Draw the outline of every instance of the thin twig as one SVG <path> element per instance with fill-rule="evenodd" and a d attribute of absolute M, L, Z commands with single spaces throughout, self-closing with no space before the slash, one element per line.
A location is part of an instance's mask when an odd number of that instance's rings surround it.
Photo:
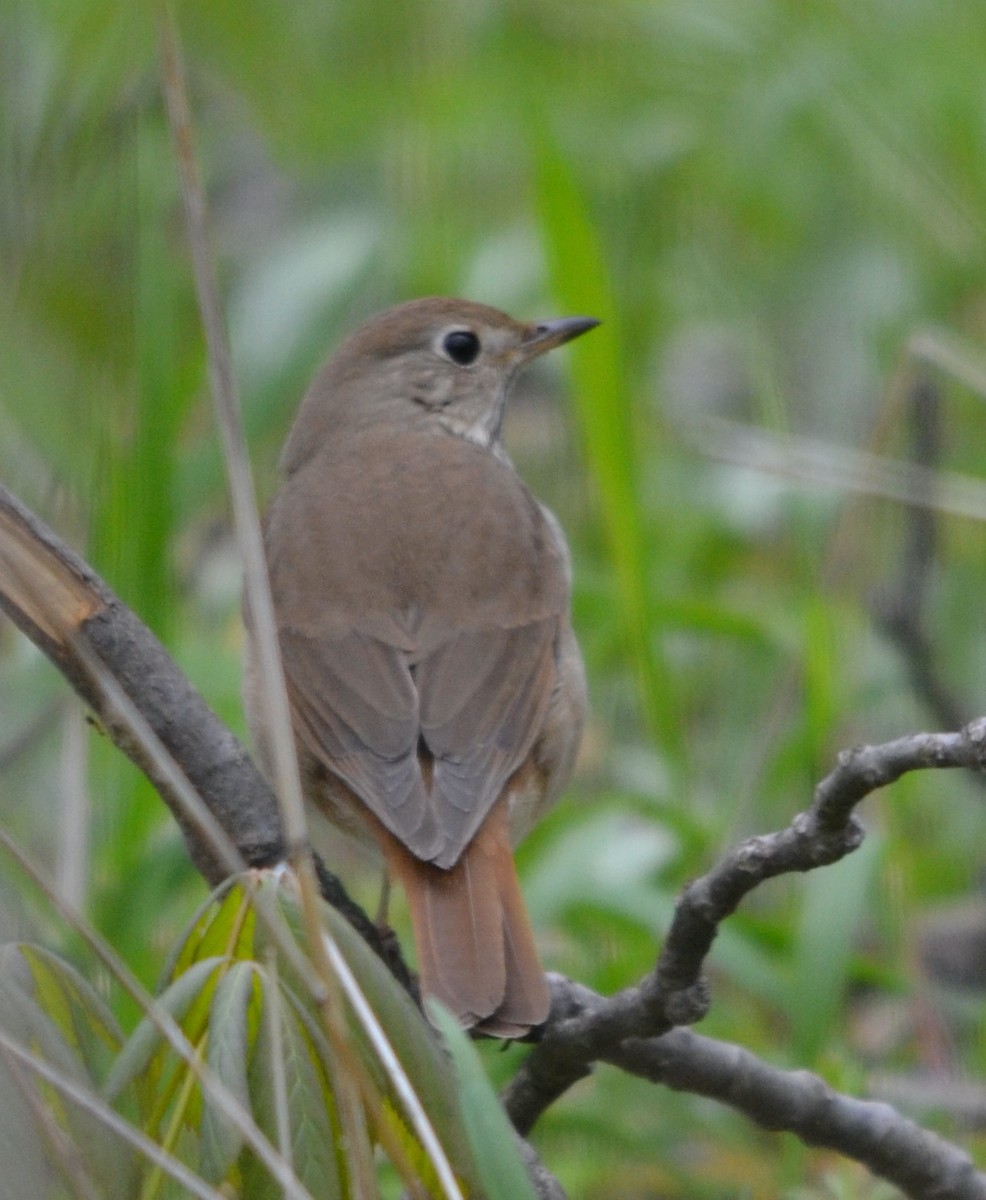
<path fill-rule="evenodd" d="M 911 505 L 928 505 L 938 512 L 980 521 L 986 520 L 986 482 L 957 472 L 935 472 L 931 479 L 927 470 L 918 465 L 851 447 L 788 434 L 779 434 L 757 427 L 716 417 L 693 417 L 680 426 L 683 439 L 704 456 L 808 484 L 840 491 L 892 500 Z"/>
<path fill-rule="evenodd" d="M 935 504 L 941 453 L 941 389 L 923 364 L 911 372 L 906 417 L 910 432 L 912 461 L 925 472 L 914 483 L 922 491 L 921 502 L 906 507 L 904 544 L 897 580 L 876 594 L 872 603 L 876 622 L 900 653 L 907 668 L 913 690 L 944 728 L 959 728 L 971 715 L 943 678 L 927 626 L 926 608 L 938 558 L 938 515 Z"/>
<path fill-rule="evenodd" d="M 289 854 L 308 844 L 304 804 L 296 760 L 286 688 L 280 659 L 273 607 L 234 371 L 208 236 L 206 202 L 196 159 L 181 53 L 173 16 L 165 5 L 158 25 L 163 87 L 185 208 L 186 224 L 199 310 L 206 342 L 211 389 L 227 474 L 237 542 L 244 562 L 244 589 L 252 621 L 256 629 L 266 723 L 271 732 L 275 790 L 279 802 Z"/>

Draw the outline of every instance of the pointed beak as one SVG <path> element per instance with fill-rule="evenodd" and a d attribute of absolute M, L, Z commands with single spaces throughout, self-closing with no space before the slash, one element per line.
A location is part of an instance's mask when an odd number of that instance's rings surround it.
<path fill-rule="evenodd" d="M 521 362 L 527 363 L 549 350 L 567 342 L 594 328 L 600 324 L 599 320 L 589 317 L 567 317 L 544 321 L 529 325 L 520 348 Z"/>

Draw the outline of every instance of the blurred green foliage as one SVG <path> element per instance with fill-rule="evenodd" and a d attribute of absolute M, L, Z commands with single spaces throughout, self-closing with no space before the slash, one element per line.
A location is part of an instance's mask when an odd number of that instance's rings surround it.
<path fill-rule="evenodd" d="M 787 822 L 841 747 L 933 724 L 897 651 L 873 626 L 872 599 L 898 576 L 907 510 L 702 454 L 704 419 L 729 418 L 768 434 L 905 456 L 909 429 L 893 374 L 915 329 L 941 325 L 976 346 L 986 333 L 986 110 L 981 93 L 986 11 L 977 0 L 569 0 L 241 3 L 178 4 L 228 315 L 260 494 L 272 491 L 278 447 L 308 376 L 337 339 L 369 312 L 412 295 L 459 292 L 529 317 L 586 310 L 606 323 L 523 384 L 506 436 L 522 474 L 558 513 L 574 545 L 576 626 L 589 664 L 593 714 L 579 781 L 521 852 L 521 868 L 549 965 L 605 990 L 622 986 L 650 967 L 677 888 L 737 838 Z M 0 68 L 0 476 L 74 543 L 160 635 L 220 713 L 240 729 L 238 577 L 157 70 L 152 7 L 95 0 L 1 0 Z M 966 778 L 929 774 L 869 800 L 863 815 L 880 836 L 839 870 L 765 886 L 726 927 L 713 955 L 714 1006 L 702 1030 L 738 1041 L 782 1064 L 819 1068 L 835 1084 L 863 1088 L 869 1067 L 965 1073 L 983 1064 L 983 1023 L 926 977 L 918 934 L 935 906 L 974 897 L 983 868 L 982 793 Z M 64 708 L 53 672 L 7 627 L 0 628 L 0 819 L 52 866 L 83 853 L 90 914 L 148 981 L 203 890 L 153 792 L 94 734 L 87 765 L 59 748 Z M 728 1111 L 602 1071 L 555 1107 L 536 1133 L 541 1152 L 577 1197 L 879 1194 L 857 1170 L 754 1131 Z M 936 661 L 973 716 L 983 709 L 985 560 L 980 522 L 942 517 L 940 551 L 927 598 Z M 945 380 L 943 469 L 984 475 L 983 397 Z M 68 780 L 87 771 L 92 849 L 61 843 Z M 0 871 L 0 924 L 59 936 Z M 494 1076 L 511 1071 L 517 1052 L 486 1056 Z"/>

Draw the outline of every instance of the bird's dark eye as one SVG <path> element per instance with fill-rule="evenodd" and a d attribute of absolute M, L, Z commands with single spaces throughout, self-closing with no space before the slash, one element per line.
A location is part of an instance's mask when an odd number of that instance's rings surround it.
<path fill-rule="evenodd" d="M 468 330 L 454 330 L 446 335 L 442 343 L 443 350 L 453 362 L 462 366 L 468 366 L 476 360 L 481 348 L 479 339 L 476 334 Z"/>

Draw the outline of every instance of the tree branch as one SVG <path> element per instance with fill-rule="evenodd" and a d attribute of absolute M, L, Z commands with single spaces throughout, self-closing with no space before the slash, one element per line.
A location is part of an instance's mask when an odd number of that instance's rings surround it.
<path fill-rule="evenodd" d="M 607 1061 L 634 1074 L 671 1088 L 724 1101 L 766 1130 L 795 1133 L 805 1144 L 830 1148 L 857 1161 L 910 1196 L 952 1200 L 985 1200 L 986 1177 L 976 1171 L 968 1154 L 903 1117 L 888 1104 L 839 1095 L 818 1076 L 807 1071 L 787 1072 L 770 1066 L 745 1049 L 702 1037 L 687 1029 L 677 1029 L 662 1038 L 624 1043 Z"/>
<path fill-rule="evenodd" d="M 178 793 L 156 759 L 109 702 L 92 665 L 94 660 L 106 667 L 250 866 L 270 866 L 285 857 L 276 797 L 239 740 L 220 721 L 174 663 L 164 647 L 87 564 L 0 484 L 0 606 L 61 672 L 92 711 L 113 742 L 152 782 L 180 826 L 193 863 L 211 885 L 220 882 L 230 872 L 200 835 Z M 341 882 L 319 863 L 319 877 L 323 894 L 383 958 L 406 987 L 411 978 L 392 939 L 384 940 L 375 925 L 346 892 Z"/>
<path fill-rule="evenodd" d="M 873 791 L 916 769 L 961 768 L 982 772 L 986 766 L 986 718 L 980 718 L 958 733 L 910 735 L 882 745 L 857 747 L 840 753 L 836 768 L 817 785 L 811 807 L 778 832 L 749 839 L 737 846 L 710 872 L 687 886 L 680 896 L 669 933 L 653 972 L 637 985 L 604 1000 L 560 977 L 552 977 L 552 1012 L 541 1039 L 504 1093 L 504 1104 L 517 1129 L 527 1134 L 543 1111 L 602 1060 L 645 1075 L 645 1061 L 672 1062 L 665 1045 L 699 1047 L 705 1053 L 718 1044 L 704 1039 L 686 1043 L 674 1027 L 699 1021 L 708 1008 L 708 991 L 699 974 L 721 924 L 760 883 L 783 873 L 808 870 L 837 861 L 861 844 L 864 830 L 855 815 L 855 806 Z M 716 1070 L 701 1075 L 702 1085 L 658 1080 L 722 1100 L 769 1127 L 789 1129 L 815 1144 L 824 1144 L 862 1162 L 915 1197 L 986 1197 L 986 1177 L 974 1172 L 963 1154 L 894 1114 L 888 1105 L 872 1106 L 827 1092 L 820 1097 L 821 1080 L 808 1086 L 805 1075 L 785 1076 L 734 1047 L 719 1047 L 732 1057 L 734 1071 L 721 1069 L 725 1059 L 715 1059 Z M 934 1145 L 955 1182 L 943 1191 L 939 1174 L 927 1180 L 919 1166 Z M 785 1112 L 791 1078 L 807 1089 L 799 1106 Z M 748 1087 L 734 1074 L 741 1054 L 748 1081 Z M 848 1116 L 867 1116 L 866 1129 L 856 1130 Z M 687 1070 L 674 1078 L 687 1080 Z"/>
<path fill-rule="evenodd" d="M 792 1133 L 807 1144 L 832 1149 L 864 1165 L 911 1196 L 937 1200 L 986 1200 L 986 1176 L 977 1172 L 967 1154 L 897 1113 L 889 1104 L 840 1095 L 810 1071 L 784 1071 L 767 1064 L 744 1048 L 698 1035 L 681 1027 L 654 1039 L 627 1039 L 601 1056 L 602 1060 L 627 1072 L 674 1090 L 704 1096 L 728 1105 L 767 1131 Z M 609 1003 L 589 988 L 552 975 L 553 1002 L 560 1011 L 589 1018 Z"/>

